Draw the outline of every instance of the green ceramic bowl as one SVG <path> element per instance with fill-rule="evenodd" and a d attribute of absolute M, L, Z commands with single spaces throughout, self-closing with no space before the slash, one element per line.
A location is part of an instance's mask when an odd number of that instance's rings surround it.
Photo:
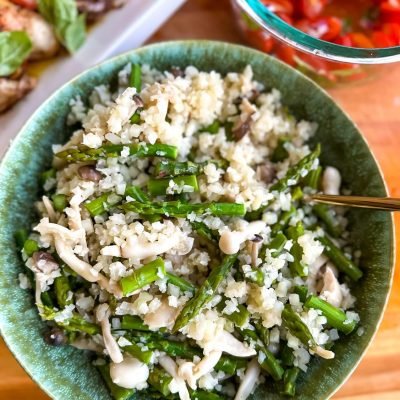
<path fill-rule="evenodd" d="M 365 141 L 354 124 L 323 90 L 304 76 L 282 63 L 262 53 L 243 47 L 216 42 L 190 41 L 158 44 L 136 50 L 113 59 L 91 69 L 64 86 L 39 108 L 16 138 L 2 163 L 0 173 L 0 329 L 5 341 L 20 363 L 45 392 L 55 399 L 77 399 L 82 400 L 111 399 L 95 368 L 91 366 L 88 355 L 71 347 L 52 347 L 45 344 L 42 338 L 43 325 L 38 315 L 32 294 L 19 288 L 17 277 L 23 266 L 13 240 L 14 230 L 29 226 L 34 217 L 32 210 L 38 191 L 38 176 L 51 162 L 51 144 L 63 142 L 70 133 L 65 127 L 69 100 L 79 94 L 85 98 L 94 86 L 114 81 L 118 71 L 130 61 L 148 63 L 161 70 L 174 66 L 194 65 L 203 70 L 216 70 L 222 73 L 241 70 L 248 64 L 252 65 L 256 78 L 270 88 L 281 90 L 283 101 L 297 117 L 317 122 L 319 127 L 316 140 L 322 143 L 322 162 L 340 168 L 346 186 L 357 195 L 383 196 L 387 194 L 381 172 Z M 362 336 L 353 334 L 340 340 L 335 346 L 336 359 L 330 361 L 315 358 L 308 372 L 299 383 L 297 399 L 325 399 L 332 395 L 351 373 L 361 358 L 377 329 L 386 304 L 391 284 L 394 260 L 394 244 L 393 221 L 389 213 L 358 210 L 350 213 L 350 228 L 355 247 L 362 250 L 361 266 L 366 274 L 353 290 L 357 300 L 357 311 L 360 315 L 364 332 Z M 257 389 L 253 399 L 278 399 L 283 396 L 272 394 L 268 385 Z"/>

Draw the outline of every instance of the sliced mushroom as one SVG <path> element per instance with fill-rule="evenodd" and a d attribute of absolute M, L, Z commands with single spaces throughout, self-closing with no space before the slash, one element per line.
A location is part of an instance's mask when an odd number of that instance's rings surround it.
<path fill-rule="evenodd" d="M 102 353 L 103 351 L 103 347 L 93 341 L 93 340 L 85 338 L 79 338 L 70 343 L 71 345 L 72 346 L 82 350 L 86 350 L 93 351 L 97 353 Z"/>
<path fill-rule="evenodd" d="M 333 195 L 340 195 L 341 177 L 340 173 L 336 168 L 332 167 L 329 166 L 325 168 L 322 179 L 322 185 L 324 194 Z"/>
<path fill-rule="evenodd" d="M 130 357 L 126 357 L 122 362 L 118 363 L 111 363 L 110 368 L 110 376 L 114 384 L 127 389 L 141 388 L 146 382 L 149 376 L 149 369 L 147 365 L 134 358 Z"/>
<path fill-rule="evenodd" d="M 232 134 L 235 141 L 239 141 L 245 136 L 250 133 L 251 116 L 250 116 L 244 121 L 240 121 L 238 125 L 232 130 Z"/>
<path fill-rule="evenodd" d="M 68 339 L 63 330 L 57 327 L 56 327 L 46 332 L 44 336 L 44 340 L 49 344 L 55 346 L 60 346 L 68 343 Z"/>
<path fill-rule="evenodd" d="M 260 374 L 260 367 L 256 358 L 254 358 L 249 364 L 243 377 L 235 397 L 234 400 L 246 400 L 253 391 L 257 383 L 258 378 Z"/>
<path fill-rule="evenodd" d="M 178 371 L 178 367 L 174 360 L 168 356 L 163 356 L 159 357 L 159 364 L 173 377 L 173 381 L 170 383 L 169 388 L 171 391 L 171 393 L 178 393 L 181 400 L 190 400 L 190 396 L 187 388 L 185 382 L 181 376 L 180 378 Z"/>
<path fill-rule="evenodd" d="M 141 108 L 144 107 L 144 103 L 141 97 L 137 94 L 136 93 L 133 97 L 133 100 L 137 106 L 137 108 Z"/>
<path fill-rule="evenodd" d="M 271 183 L 275 178 L 276 176 L 276 171 L 273 165 L 269 162 L 265 162 L 265 163 L 258 165 L 256 169 L 256 175 L 257 179 L 267 184 Z"/>
<path fill-rule="evenodd" d="M 157 310 L 151 313 L 146 314 L 144 318 L 144 323 L 150 327 L 150 329 L 158 329 L 166 327 L 171 329 L 179 312 L 180 311 L 176 308 L 169 306 L 167 298 L 164 297 L 161 301 L 161 304 Z"/>
<path fill-rule="evenodd" d="M 85 165 L 80 167 L 79 166 L 78 173 L 79 175 L 82 179 L 94 182 L 99 182 L 102 178 L 102 174 L 98 171 L 97 171 L 95 166 L 93 165 Z"/>
<path fill-rule="evenodd" d="M 335 357 L 335 353 L 331 351 L 327 350 L 320 346 L 316 346 L 315 348 L 312 348 L 312 351 L 316 352 L 314 353 L 316 354 L 322 358 L 327 359 L 332 359 Z"/>
<path fill-rule="evenodd" d="M 237 253 L 240 249 L 240 245 L 247 240 L 253 239 L 255 235 L 259 234 L 263 230 L 265 226 L 265 222 L 261 221 L 256 221 L 249 223 L 246 227 L 239 231 L 234 231 L 226 230 L 222 232 L 220 237 L 219 244 L 220 249 L 223 253 L 228 254 L 233 254 Z"/>
<path fill-rule="evenodd" d="M 327 264 L 323 278 L 323 286 L 321 291 L 321 295 L 326 299 L 326 301 L 336 307 L 340 307 L 343 300 L 343 296 L 339 282 L 336 277 L 333 270 Z"/>
<path fill-rule="evenodd" d="M 112 335 L 111 330 L 111 326 L 109 321 L 110 313 L 110 307 L 106 304 L 101 304 L 97 307 L 96 314 L 96 319 L 100 324 L 104 341 L 105 347 L 113 363 L 121 363 L 123 360 L 123 356 L 121 351 L 115 339 Z"/>
<path fill-rule="evenodd" d="M 244 343 L 235 338 L 232 334 L 224 330 L 211 341 L 206 344 L 205 349 L 207 353 L 215 350 L 224 352 L 237 357 L 250 357 L 256 355 L 256 351 Z"/>
<path fill-rule="evenodd" d="M 42 201 L 48 215 L 49 219 L 51 222 L 55 222 L 56 220 L 56 213 L 53 207 L 53 205 L 47 196 L 42 196 Z"/>

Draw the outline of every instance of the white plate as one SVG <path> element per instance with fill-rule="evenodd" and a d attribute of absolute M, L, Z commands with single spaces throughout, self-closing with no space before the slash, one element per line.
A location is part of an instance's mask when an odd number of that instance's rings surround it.
<path fill-rule="evenodd" d="M 127 4 L 120 9 L 112 11 L 103 18 L 88 34 L 87 40 L 82 48 L 72 56 L 61 58 L 53 62 L 39 77 L 37 87 L 14 107 L 4 114 L 0 115 L 0 157 L 5 153 L 11 140 L 18 132 L 26 121 L 41 103 L 63 84 L 84 70 L 110 57 L 122 52 L 139 46 L 167 19 L 171 16 L 176 9 L 183 4 L 185 0 L 128 0 Z"/>

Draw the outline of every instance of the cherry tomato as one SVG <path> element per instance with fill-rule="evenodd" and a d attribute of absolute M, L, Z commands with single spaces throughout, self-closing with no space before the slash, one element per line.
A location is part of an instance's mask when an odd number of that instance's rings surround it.
<path fill-rule="evenodd" d="M 387 34 L 390 38 L 395 44 L 396 46 L 400 45 L 400 24 L 392 23 L 384 23 L 382 27 L 382 31 Z"/>
<path fill-rule="evenodd" d="M 395 40 L 388 34 L 382 31 L 374 31 L 371 36 L 372 43 L 373 43 L 375 47 L 380 48 L 392 47 L 396 45 Z"/>
<path fill-rule="evenodd" d="M 338 18 L 329 16 L 330 17 L 322 17 L 312 21 L 306 20 L 308 19 L 303 19 L 295 23 L 295 26 L 299 29 L 314 37 L 327 41 L 331 41 L 335 39 L 340 35 L 343 25 L 342 21 Z"/>
<path fill-rule="evenodd" d="M 250 30 L 246 32 L 247 38 L 250 44 L 255 47 L 264 52 L 269 53 L 272 51 L 275 43 L 275 39 L 268 33 L 260 29 L 255 31 L 254 30 Z"/>
<path fill-rule="evenodd" d="M 283 13 L 277 13 L 277 17 L 278 16 L 284 21 L 288 24 L 291 25 L 293 25 L 293 19 L 290 15 Z"/>
<path fill-rule="evenodd" d="M 348 47 L 352 47 L 354 46 L 352 41 L 348 34 L 344 35 L 342 35 L 338 37 L 334 40 L 334 43 L 340 45 Z"/>
<path fill-rule="evenodd" d="M 263 4 L 267 7 L 273 12 L 277 14 L 281 13 L 285 14 L 292 15 L 294 11 L 293 3 L 289 0 L 261 0 Z"/>
<path fill-rule="evenodd" d="M 383 22 L 392 23 L 400 23 L 400 0 L 388 0 L 381 2 L 381 3 L 379 7 L 380 12 L 380 16 Z"/>
<path fill-rule="evenodd" d="M 300 0 L 296 1 L 298 9 L 297 9 L 299 14 L 304 17 L 307 18 L 313 19 L 320 15 L 324 8 L 328 2 L 328 0 Z"/>
<path fill-rule="evenodd" d="M 352 47 L 367 48 L 373 48 L 374 46 L 372 42 L 365 34 L 358 32 L 352 32 L 348 34 L 348 35 L 352 43 Z"/>
<path fill-rule="evenodd" d="M 11 0 L 13 3 L 22 7 L 27 8 L 32 10 L 36 10 L 37 8 L 37 1 L 35 0 Z"/>
<path fill-rule="evenodd" d="M 275 54 L 279 59 L 292 66 L 296 66 L 295 58 L 296 54 L 296 50 L 293 48 L 283 43 L 279 42 L 276 46 L 274 52 Z"/>

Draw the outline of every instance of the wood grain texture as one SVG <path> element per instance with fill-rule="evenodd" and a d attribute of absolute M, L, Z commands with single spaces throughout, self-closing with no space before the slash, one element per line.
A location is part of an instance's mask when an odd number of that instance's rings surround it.
<path fill-rule="evenodd" d="M 381 74 L 371 81 L 357 86 L 333 89 L 330 93 L 357 123 L 370 144 L 383 170 L 391 194 L 400 198 L 400 65 L 383 68 Z M 349 380 L 333 398 L 339 400 L 400 400 L 400 269 L 396 268 L 393 288 L 389 303 L 380 329 L 365 357 Z M 229 10 L 228 0 L 188 0 L 187 4 L 180 10 L 151 38 L 149 42 L 183 39 L 212 39 L 240 43 L 242 40 L 236 29 Z M 2 341 L 0 345 L 0 399 L 26 400 L 44 400 L 48 398 L 17 363 Z M 400 215 L 396 215 L 396 227 L 400 226 Z M 397 234 L 397 248 L 400 248 L 400 238 Z"/>

